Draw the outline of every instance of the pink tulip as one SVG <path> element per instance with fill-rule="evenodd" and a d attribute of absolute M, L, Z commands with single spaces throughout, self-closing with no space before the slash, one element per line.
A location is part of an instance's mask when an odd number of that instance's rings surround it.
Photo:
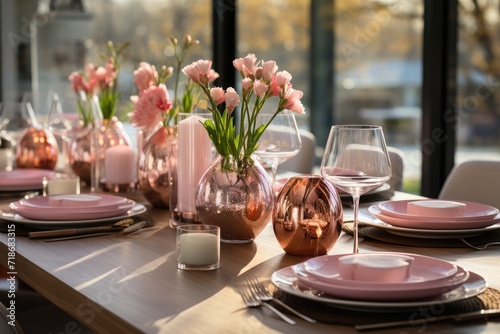
<path fill-rule="evenodd" d="M 275 61 L 267 61 L 262 64 L 262 78 L 266 81 L 268 82 L 272 80 L 274 76 L 274 73 L 277 71 L 278 67 Z"/>
<path fill-rule="evenodd" d="M 228 110 L 230 114 L 235 108 L 237 106 L 240 104 L 240 97 L 236 91 L 232 87 L 228 87 L 226 91 L 226 107 Z"/>
<path fill-rule="evenodd" d="M 205 86 L 214 81 L 219 77 L 219 74 L 212 69 L 211 70 L 212 61 L 204 60 L 198 60 L 198 61 L 186 66 L 181 71 L 187 76 L 194 82 Z"/>
<path fill-rule="evenodd" d="M 223 89 L 219 87 L 213 87 L 215 88 L 211 88 L 210 92 L 211 96 L 216 103 L 218 105 L 224 102 L 225 100 L 225 93 Z"/>
<path fill-rule="evenodd" d="M 247 92 L 251 90 L 253 86 L 253 81 L 249 78 L 245 78 L 243 79 L 242 80 L 242 90 L 245 92 Z"/>
<path fill-rule="evenodd" d="M 255 76 L 257 68 L 256 67 L 256 56 L 253 54 L 248 54 L 246 57 L 242 58 L 236 59 L 233 61 L 233 65 L 243 76 L 244 77 Z"/>
<path fill-rule="evenodd" d="M 264 97 L 266 94 L 268 90 L 269 86 L 264 82 L 260 80 L 256 80 L 254 83 L 253 88 L 255 95 L 260 97 Z"/>
<path fill-rule="evenodd" d="M 283 88 L 289 85 L 290 81 L 291 81 L 292 77 L 290 73 L 286 71 L 280 71 L 275 74 L 270 85 L 271 87 L 270 89 L 272 94 L 275 96 L 279 95 Z"/>
<path fill-rule="evenodd" d="M 305 112 L 304 107 L 301 102 L 300 100 L 303 96 L 303 92 L 299 90 L 294 89 L 290 86 L 286 91 L 283 97 L 283 99 L 287 101 L 284 105 L 284 109 L 287 109 L 293 112 L 295 112 L 299 114 L 304 114 Z"/>

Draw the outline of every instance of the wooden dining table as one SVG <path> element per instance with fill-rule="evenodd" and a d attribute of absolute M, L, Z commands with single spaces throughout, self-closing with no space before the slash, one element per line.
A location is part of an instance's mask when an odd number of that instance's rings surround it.
<path fill-rule="evenodd" d="M 176 269 L 176 232 L 169 224 L 169 211 L 148 206 L 147 213 L 156 224 L 131 235 L 123 236 L 113 235 L 55 242 L 31 239 L 24 236 L 15 236 L 14 267 L 9 269 L 20 279 L 96 333 L 327 333 L 357 333 L 353 326 L 322 322 L 310 323 L 296 317 L 297 325 L 289 325 L 265 308 L 246 308 L 237 289 L 250 275 L 268 283 L 274 271 L 304 261 L 307 257 L 287 255 L 278 244 L 271 223 L 253 242 L 241 244 L 221 243 L 221 268 L 211 271 L 187 271 Z M 360 239 L 360 252 L 384 251 L 412 253 L 430 256 L 454 263 L 485 278 L 491 288 L 500 289 L 500 250 L 494 247 L 481 251 L 463 247 L 457 248 L 435 247 L 414 247 Z M 441 332 L 466 333 L 500 333 L 500 322 L 493 320 L 457 323 L 444 322 L 415 326 L 411 325 L 380 331 L 384 333 L 434 333 Z M 328 254 L 342 254 L 352 252 L 353 240 L 349 234 L 343 233 Z M 0 254 L 4 267 L 10 255 L 8 235 L 0 232 Z M 394 199 L 409 199 L 420 197 L 396 191 Z M 352 219 L 352 208 L 345 206 L 344 211 L 344 221 Z M 139 194 L 132 194 L 133 199 L 146 204 Z M 0 205 L 6 206 L 10 201 L 3 200 Z M 330 305 L 319 306 L 329 310 Z M 366 203 L 361 206 L 365 208 L 370 204 Z"/>

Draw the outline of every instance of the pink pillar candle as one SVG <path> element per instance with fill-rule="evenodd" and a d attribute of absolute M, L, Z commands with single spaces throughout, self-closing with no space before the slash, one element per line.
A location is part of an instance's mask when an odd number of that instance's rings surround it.
<path fill-rule="evenodd" d="M 137 171 L 137 164 L 134 150 L 130 147 L 125 145 L 116 145 L 107 149 L 105 153 L 105 182 L 112 184 L 125 184 L 135 182 Z"/>
<path fill-rule="evenodd" d="M 211 141 L 204 127 L 200 122 L 207 120 L 199 116 L 194 115 L 178 122 L 178 159 L 177 163 L 178 183 L 177 191 L 178 195 L 178 209 L 180 213 L 187 212 L 196 213 L 195 200 L 195 196 L 199 181 L 204 173 L 211 164 Z"/>

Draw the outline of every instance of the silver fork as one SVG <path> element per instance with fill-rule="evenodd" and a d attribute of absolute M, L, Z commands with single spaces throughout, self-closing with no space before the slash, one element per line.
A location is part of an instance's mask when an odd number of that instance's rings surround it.
<path fill-rule="evenodd" d="M 460 240 L 465 244 L 468 246 L 477 250 L 483 250 L 489 247 L 489 246 L 500 245 L 500 242 L 492 242 L 481 245 L 473 245 L 466 241 L 465 239 L 461 238 Z"/>
<path fill-rule="evenodd" d="M 248 277 L 247 282 L 250 288 L 254 294 L 254 296 L 262 301 L 273 301 L 297 316 L 311 323 L 316 323 L 317 321 L 299 312 L 288 305 L 284 303 L 280 300 L 273 297 L 262 283 L 257 278 L 253 276 L 249 278 Z"/>
<path fill-rule="evenodd" d="M 287 316 L 271 305 L 267 303 L 256 298 L 249 289 L 247 289 L 240 287 L 239 292 L 243 300 L 247 307 L 252 308 L 263 306 L 267 307 L 269 309 L 277 315 L 282 319 L 288 323 L 295 326 L 296 322 L 295 321 Z"/>

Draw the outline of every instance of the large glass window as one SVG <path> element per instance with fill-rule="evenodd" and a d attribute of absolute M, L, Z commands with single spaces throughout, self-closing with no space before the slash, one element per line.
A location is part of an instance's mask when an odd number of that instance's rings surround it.
<path fill-rule="evenodd" d="M 298 118 L 300 128 L 310 129 L 310 115 L 314 114 L 337 123 L 367 123 L 383 125 L 388 144 L 405 153 L 404 190 L 419 193 L 421 168 L 420 137 L 422 114 L 421 110 L 423 23 L 424 0 L 334 0 L 333 5 L 333 59 L 316 54 L 311 60 L 311 48 L 318 43 L 332 43 L 313 39 L 312 33 L 317 27 L 318 18 L 310 15 L 315 2 L 307 0 L 236 1 L 225 9 L 236 10 L 237 26 L 237 57 L 255 53 L 258 59 L 276 60 L 280 68 L 292 73 L 294 86 L 304 92 L 303 102 L 306 108 L 306 116 Z M 186 62 L 212 58 L 212 0 L 178 0 L 64 0 L 2 0 L 0 5 L 2 42 L 1 64 L 2 76 L 1 94 L 4 106 L 14 121 L 8 126 L 15 126 L 20 113 L 4 103 L 9 100 L 19 102 L 24 92 L 37 91 L 42 98 L 47 90 L 56 89 L 62 94 L 70 89 L 68 75 L 75 70 L 81 70 L 87 62 L 101 63 L 100 55 L 109 39 L 117 43 L 127 41 L 131 44 L 124 54 L 124 61 L 120 77 L 120 101 L 125 111 L 131 95 L 136 93 L 132 82 L 133 71 L 141 60 L 158 66 L 175 64 L 169 37 L 182 38 L 187 32 L 200 41 L 200 45 L 192 50 Z M 498 61 L 499 16 L 500 0 L 480 1 L 460 0 L 457 85 L 457 163 L 475 157 L 499 159 L 500 128 L 498 111 L 500 68 Z M 312 90 L 314 78 L 311 74 L 319 62 L 329 62 L 331 68 L 333 105 L 332 110 L 312 110 L 312 100 L 318 99 Z M 324 122 L 320 126 L 329 128 L 331 124 Z M 318 150 L 318 164 L 322 150 Z"/>
<path fill-rule="evenodd" d="M 383 125 L 388 145 L 397 148 L 405 154 L 404 190 L 418 193 L 421 167 L 420 149 L 422 59 L 423 2 L 420 0 L 411 1 L 335 1 L 335 97 L 335 118 L 338 123 L 362 123 Z"/>
<path fill-rule="evenodd" d="M 473 159 L 500 159 L 500 152 L 499 148 L 500 140 L 500 80 L 500 47 L 498 43 L 500 36 L 500 0 L 484 1 L 460 0 L 459 7 L 458 75 L 457 86 L 457 127 L 458 133 L 456 158 L 457 162 Z"/>
<path fill-rule="evenodd" d="M 291 73 L 293 77 L 292 81 L 295 88 L 304 92 L 304 97 L 302 101 L 306 109 L 306 115 L 297 117 L 299 127 L 309 129 L 308 120 L 309 114 L 313 111 L 308 108 L 308 102 L 310 83 L 309 53 L 310 39 L 310 0 L 255 0 L 251 1 L 238 1 L 237 26 L 237 57 L 243 57 L 250 53 L 255 54 L 258 60 L 276 60 L 280 70 L 285 70 Z"/>

